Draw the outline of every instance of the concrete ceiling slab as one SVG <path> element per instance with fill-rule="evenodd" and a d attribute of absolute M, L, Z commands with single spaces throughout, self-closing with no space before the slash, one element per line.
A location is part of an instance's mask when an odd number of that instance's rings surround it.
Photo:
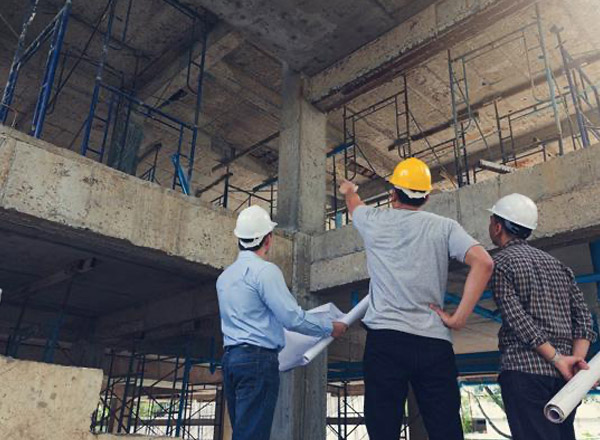
<path fill-rule="evenodd" d="M 281 0 L 276 2 L 264 0 L 226 0 L 218 2 L 206 0 L 198 0 L 201 4 L 216 14 L 225 21 L 246 33 L 249 38 L 287 62 L 295 69 L 311 75 L 320 71 L 414 15 L 434 2 L 433 0 L 355 0 L 351 2 L 340 0 L 323 1 L 319 0 Z"/>
<path fill-rule="evenodd" d="M 149 302 L 188 290 L 203 283 L 215 281 L 214 279 L 183 272 L 178 272 L 138 264 L 97 252 L 93 249 L 86 250 L 69 244 L 46 240 L 40 237 L 29 237 L 0 229 L 0 242 L 3 250 L 0 254 L 0 286 L 4 291 L 5 298 L 10 292 L 61 271 L 77 260 L 92 258 L 97 258 L 97 266 L 90 271 L 75 277 L 67 307 L 92 316 L 99 316 L 132 306 Z M 58 313 L 70 282 L 66 281 L 48 287 L 36 293 L 28 303 L 34 308 L 38 304 L 55 307 Z M 25 298 L 14 298 L 10 304 L 21 304 Z M 0 301 L 0 307 L 5 305 Z"/>

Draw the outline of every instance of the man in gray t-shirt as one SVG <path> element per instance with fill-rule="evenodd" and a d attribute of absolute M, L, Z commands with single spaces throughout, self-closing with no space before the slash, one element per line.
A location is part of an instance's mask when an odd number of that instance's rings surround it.
<path fill-rule="evenodd" d="M 365 391 L 365 419 L 370 440 L 398 440 L 400 432 L 409 382 L 413 388 L 430 440 L 463 440 L 460 416 L 460 396 L 450 330 L 462 328 L 486 286 L 494 264 L 486 251 L 453 220 L 422 211 L 431 190 L 431 176 L 428 166 L 418 159 L 412 158 L 399 163 L 390 182 L 396 188 L 392 193 L 392 209 L 378 209 L 365 206 L 356 192 L 358 187 L 348 181 L 341 184 L 340 192 L 345 195 L 347 208 L 352 215 L 354 227 L 358 230 L 365 243 L 371 295 L 369 308 L 363 321 L 368 331 L 364 357 Z M 449 262 L 451 258 L 470 266 L 461 303 L 452 315 L 442 311 L 446 289 Z"/>

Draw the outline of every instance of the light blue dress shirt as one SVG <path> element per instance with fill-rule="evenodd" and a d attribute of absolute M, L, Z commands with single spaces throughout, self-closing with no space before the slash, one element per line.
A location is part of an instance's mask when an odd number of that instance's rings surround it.
<path fill-rule="evenodd" d="M 329 336 L 332 331 L 332 322 L 323 322 L 315 316 L 307 313 L 301 309 L 287 287 L 281 270 L 274 264 L 264 260 L 251 251 L 242 251 L 235 262 L 224 271 L 217 280 L 217 289 L 224 343 L 226 347 L 245 343 L 271 349 L 281 350 L 285 346 L 284 329 L 312 336 Z"/>

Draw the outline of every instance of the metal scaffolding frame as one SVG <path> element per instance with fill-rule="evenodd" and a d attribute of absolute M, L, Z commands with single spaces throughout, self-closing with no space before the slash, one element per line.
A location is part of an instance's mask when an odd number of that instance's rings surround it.
<path fill-rule="evenodd" d="M 97 261 L 94 257 L 75 261 L 64 268 L 50 275 L 16 289 L 5 292 L 3 296 L 3 303 L 14 304 L 20 308 L 14 327 L 10 329 L 10 333 L 6 342 L 5 355 L 18 359 L 21 345 L 30 339 L 39 338 L 45 339 L 45 343 L 42 361 L 50 363 L 54 361 L 55 351 L 59 348 L 59 337 L 68 313 L 73 315 L 74 311 L 69 305 L 74 279 L 91 271 L 97 266 Z M 25 326 L 25 317 L 28 311 L 35 309 L 34 297 L 48 289 L 58 286 L 65 288 L 60 305 L 48 309 L 54 316 L 44 325 Z"/>
<path fill-rule="evenodd" d="M 207 363 L 214 364 L 214 360 L 196 359 L 185 355 L 164 356 L 133 352 L 127 355 L 128 369 L 124 375 L 117 375 L 115 371 L 115 359 L 125 357 L 112 351 L 105 386 L 100 395 L 100 403 L 92 418 L 91 432 L 98 433 L 138 434 L 167 436 L 195 440 L 220 440 L 222 436 L 222 423 L 224 415 L 224 396 L 221 384 L 193 383 L 190 376 L 193 367 Z M 172 364 L 173 367 L 159 378 L 148 379 L 147 374 L 148 368 L 153 363 Z M 200 392 L 214 392 L 214 398 L 198 400 Z M 211 408 L 209 419 L 204 414 Z M 208 427 L 212 432 L 208 434 L 203 431 Z"/>
<path fill-rule="evenodd" d="M 71 0 L 66 0 L 64 5 L 61 9 L 37 37 L 25 49 L 25 42 L 29 27 L 35 18 L 39 0 L 30 0 L 30 6 L 29 11 L 24 20 L 8 78 L 0 104 L 0 124 L 6 124 L 10 111 L 15 111 L 12 107 L 20 72 L 27 63 L 41 48 L 46 42 L 50 42 L 42 83 L 40 87 L 31 125 L 30 134 L 39 139 L 42 135 L 45 119 L 51 99 L 56 72 L 71 11 Z"/>
<path fill-rule="evenodd" d="M 64 5 L 44 29 L 29 45 L 25 45 L 27 34 L 41 0 L 30 0 L 29 10 L 24 20 L 8 78 L 0 102 L 0 123 L 6 124 L 10 113 L 22 115 L 13 104 L 20 71 L 42 47 L 46 42 L 50 42 L 42 80 L 34 110 L 30 133 L 33 137 L 41 138 L 46 117 L 56 109 L 59 96 L 79 65 L 83 62 L 96 67 L 94 85 L 88 115 L 69 147 L 80 137 L 80 151 L 82 155 L 91 155 L 100 162 L 105 162 L 107 143 L 118 138 L 123 146 L 132 125 L 132 115 L 137 114 L 145 121 L 149 120 L 166 130 L 166 134 L 173 139 L 174 148 L 172 188 L 179 187 L 188 194 L 193 173 L 203 92 L 208 35 L 213 24 L 206 13 L 201 14 L 177 0 L 161 0 L 191 22 L 186 73 L 186 89 L 195 97 L 194 116 L 190 122 L 169 114 L 162 110 L 171 98 L 155 107 L 143 102 L 136 97 L 136 82 L 141 71 L 140 57 L 126 42 L 135 17 L 134 5 L 137 0 L 107 0 L 105 8 L 94 26 L 81 55 L 75 54 L 70 50 L 62 51 L 63 44 L 70 16 L 72 0 L 66 0 Z M 109 60 L 111 51 L 120 51 L 126 48 L 135 53 L 135 71 L 126 73 L 111 66 Z M 88 53 L 95 37 L 100 37 L 102 41 L 100 54 L 96 58 Z M 156 164 L 140 176 L 145 180 L 156 181 Z M 67 74 L 65 70 L 68 58 L 76 60 Z M 194 60 L 197 44 L 201 45 L 199 63 Z M 120 169 L 123 151 L 117 153 L 118 164 L 110 164 Z M 134 175 L 136 170 L 122 169 Z M 113 75 L 115 79 L 107 80 L 107 75 Z M 193 77 L 197 71 L 197 80 Z"/>
<path fill-rule="evenodd" d="M 600 141 L 600 96 L 597 85 L 586 74 L 583 66 L 577 62 L 567 49 L 561 35 L 561 30 L 554 25 L 551 30 L 556 36 L 559 50 L 563 64 L 563 71 L 567 80 L 569 92 L 574 108 L 578 131 L 578 137 L 581 141 L 582 147 L 585 148 L 590 147 L 592 135 L 596 140 L 596 142 Z M 585 111 L 586 109 L 594 113 L 598 120 L 592 121 Z M 565 106 L 567 101 L 565 98 Z"/>
<path fill-rule="evenodd" d="M 468 66 L 469 62 L 509 44 L 522 44 L 526 55 L 533 99 L 538 103 L 526 111 L 538 111 L 537 105 L 547 105 L 552 111 L 557 133 L 553 138 L 559 143 L 559 155 L 564 154 L 563 137 L 558 104 L 559 98 L 556 93 L 554 80 L 550 66 L 539 7 L 536 3 L 535 10 L 535 19 L 531 22 L 492 41 L 469 51 L 458 56 L 453 56 L 452 51 L 448 49 L 448 64 L 455 146 L 455 166 L 458 185 L 463 186 L 472 183 L 475 177 L 471 175 L 468 164 L 469 151 L 474 144 L 481 143 L 489 152 L 489 145 L 488 138 L 495 134 L 499 135 L 501 144 L 507 140 L 502 133 L 499 118 L 496 132 L 489 134 L 485 133 L 472 109 L 469 83 Z M 547 82 L 549 95 L 545 99 L 537 97 L 535 93 L 535 75 L 542 72 Z M 544 68 L 536 72 L 531 61 L 536 58 L 541 59 Z M 472 140 L 468 140 L 470 132 L 476 132 L 476 137 Z M 532 33 L 535 41 L 530 41 Z M 503 156 L 503 160 L 510 160 Z"/>
<path fill-rule="evenodd" d="M 164 128 L 171 129 L 177 140 L 176 152 L 170 156 L 174 169 L 171 185 L 173 189 L 180 187 L 183 193 L 189 195 L 194 166 L 199 121 L 202 102 L 205 64 L 209 26 L 206 20 L 200 23 L 201 17 L 194 11 L 175 0 L 162 0 L 192 20 L 192 34 L 190 40 L 186 82 L 187 87 L 196 97 L 193 122 L 188 123 L 161 110 L 162 106 L 156 107 L 148 105 L 136 98 L 135 82 L 138 72 L 137 63 L 133 78 L 133 84 L 128 90 L 122 82 L 121 87 L 114 87 L 103 80 L 104 72 L 108 62 L 110 49 L 121 50 L 115 43 L 124 44 L 127 36 L 133 0 L 128 0 L 126 17 L 122 18 L 117 15 L 117 6 L 121 0 L 109 0 L 106 29 L 103 33 L 102 51 L 98 62 L 95 83 L 88 116 L 85 123 L 81 145 L 81 154 L 94 153 L 98 161 L 103 162 L 110 133 L 114 133 L 118 115 L 118 108 L 125 111 L 125 122 L 121 135 L 121 142 L 124 143 L 128 133 L 131 115 L 136 113 L 157 123 Z M 200 64 L 193 61 L 196 27 L 202 26 L 202 47 Z M 92 132 L 95 121 L 104 126 L 99 141 L 93 146 Z M 192 69 L 195 67 L 200 69 L 195 91 L 191 83 Z M 116 21 L 123 23 L 121 32 L 115 32 L 114 25 Z M 145 173 L 141 176 L 146 179 L 150 176 L 155 180 L 156 166 L 150 174 Z M 100 115 L 100 107 L 103 103 L 107 109 Z"/>

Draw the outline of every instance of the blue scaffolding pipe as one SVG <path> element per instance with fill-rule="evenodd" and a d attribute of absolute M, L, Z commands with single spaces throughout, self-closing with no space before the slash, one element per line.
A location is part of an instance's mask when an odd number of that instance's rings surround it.
<path fill-rule="evenodd" d="M 71 0 L 67 0 L 65 5 L 59 14 L 60 18 L 56 22 L 53 28 L 53 37 L 48 56 L 43 83 L 40 91 L 32 125 L 32 133 L 35 138 L 40 138 L 41 136 L 48 106 L 53 87 L 57 67 L 59 63 L 60 53 L 67 27 L 71 8 Z"/>
<path fill-rule="evenodd" d="M 503 322 L 497 312 L 483 307 L 482 306 L 476 305 L 473 312 L 485 318 L 500 323 Z M 445 300 L 446 303 L 459 305 L 462 297 L 453 293 L 446 293 Z"/>
<path fill-rule="evenodd" d="M 95 82 L 89 112 L 85 124 L 85 128 L 81 146 L 81 155 L 86 156 L 88 150 L 92 127 L 95 114 L 99 99 L 100 89 L 102 81 L 102 77 L 108 54 L 114 20 L 115 9 L 117 0 L 110 0 L 110 5 L 108 13 L 107 27 L 104 35 L 101 55 L 97 66 Z M 102 149 L 96 152 L 99 156 L 99 161 L 102 162 L 104 150 Z M 107 118 L 107 124 L 110 122 Z"/>
<path fill-rule="evenodd" d="M 347 142 L 339 145 L 326 154 L 326 158 L 330 158 L 341 153 L 342 153 L 355 145 L 355 143 L 353 142 Z"/>
<path fill-rule="evenodd" d="M 184 374 L 181 387 L 180 397 L 175 433 L 175 437 L 180 437 L 184 423 L 185 419 L 186 405 L 188 397 L 188 393 L 189 381 L 192 364 L 191 358 L 187 357 L 185 361 L 184 370 Z"/>
<path fill-rule="evenodd" d="M 183 169 L 180 163 L 180 154 L 174 154 L 171 156 L 171 160 L 175 168 L 176 175 L 179 185 L 182 189 L 182 192 L 186 195 L 190 195 L 190 189 L 189 182 Z"/>

